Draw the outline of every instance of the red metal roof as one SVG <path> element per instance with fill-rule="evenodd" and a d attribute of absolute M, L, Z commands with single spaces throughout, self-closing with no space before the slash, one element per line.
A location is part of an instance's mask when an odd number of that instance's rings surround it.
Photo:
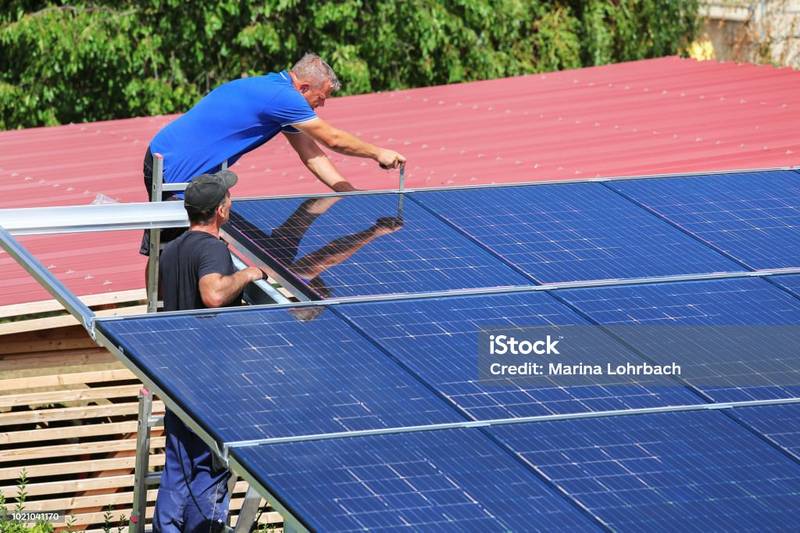
<path fill-rule="evenodd" d="M 733 63 L 701 62 L 671 57 L 546 74 L 331 99 L 319 115 L 373 143 L 402 151 L 408 158 L 407 187 L 531 181 L 800 165 L 800 71 Z M 143 153 L 151 136 L 173 117 L 164 116 L 0 132 L 0 208 L 88 204 L 100 193 L 122 202 L 146 200 L 140 171 Z M 21 241 L 73 291 L 81 296 L 143 287 L 144 260 L 138 255 L 139 231 L 61 236 L 25 237 Z M 241 177 L 236 196 L 321 192 L 325 189 L 309 174 L 281 137 L 243 158 L 234 168 Z M 5 254 L 0 255 L 0 306 L 49 298 L 48 294 Z M 396 188 L 398 174 L 381 171 L 373 162 L 335 155 L 331 156 L 344 174 L 359 188 Z"/>

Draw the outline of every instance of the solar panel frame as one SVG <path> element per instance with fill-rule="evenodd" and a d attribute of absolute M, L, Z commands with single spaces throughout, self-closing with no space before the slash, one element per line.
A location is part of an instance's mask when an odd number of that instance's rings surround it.
<path fill-rule="evenodd" d="M 555 489 L 512 454 L 495 443 L 480 429 L 448 429 L 425 434 L 411 433 L 242 447 L 231 449 L 232 461 L 249 471 L 257 483 L 276 493 L 293 495 L 294 509 L 312 529 L 326 530 L 391 529 L 395 527 L 434 528 L 438 531 L 465 531 L 493 529 L 515 530 L 535 524 L 541 530 L 560 530 L 564 527 L 593 530 L 600 530 L 599 524 L 573 501 Z M 425 511 L 410 514 L 409 499 L 397 500 L 402 495 L 412 495 L 420 508 L 431 507 L 443 515 L 450 515 L 455 519 L 436 522 L 413 520 L 425 517 Z M 366 515 L 379 513 L 386 508 L 394 522 L 364 522 Z M 461 517 L 449 509 L 453 504 L 467 507 Z M 479 523 L 473 522 L 477 508 L 480 514 L 488 514 Z M 378 503 L 385 499 L 396 503 L 383 507 Z M 510 489 L 514 495 L 514 502 L 506 500 Z M 319 485 L 319 480 L 329 478 L 332 482 Z M 312 518 L 307 511 L 309 507 L 316 511 Z M 321 500 L 328 502 L 320 513 Z M 545 527 L 534 519 L 546 520 Z M 366 500 L 355 509 L 357 500 Z M 499 516 L 499 508 L 509 514 Z M 470 457 L 470 461 L 459 461 L 463 457 Z"/>
<path fill-rule="evenodd" d="M 800 404 L 784 404 L 779 405 L 740 407 L 733 409 L 730 415 L 748 426 L 791 456 L 796 460 L 800 462 Z"/>
<path fill-rule="evenodd" d="M 660 217 L 702 242 L 751 270 L 773 268 L 794 267 L 800 264 L 800 203 L 800 173 L 790 170 L 776 170 L 764 172 L 745 172 L 722 175 L 702 175 L 692 178 L 675 177 L 652 180 L 628 180 L 603 185 Z"/>
<path fill-rule="evenodd" d="M 599 183 L 574 183 L 523 187 L 411 193 L 412 199 L 539 283 L 553 283 L 597 279 L 632 278 L 745 270 L 739 265 Z"/>
<path fill-rule="evenodd" d="M 99 320 L 97 330 L 130 361 L 176 405 L 221 447 L 225 443 L 284 435 L 326 432 L 369 428 L 419 425 L 435 422 L 459 422 L 464 417 L 397 365 L 369 340 L 330 313 L 319 316 L 309 323 L 297 320 L 288 308 L 272 310 L 245 310 L 232 313 L 208 312 L 167 316 L 144 316 L 136 320 Z M 216 351 L 202 358 L 199 346 L 208 351 L 210 345 L 202 332 L 213 323 L 216 327 Z M 292 328 L 309 331 L 304 342 L 287 339 Z M 330 343 L 334 330 L 338 343 Z M 329 382 L 328 388 L 311 386 Z M 230 368 L 236 368 L 237 375 L 229 375 Z M 164 382 L 169 371 L 170 383 Z"/>
<path fill-rule="evenodd" d="M 436 391 L 472 419 L 481 420 L 536 416 L 587 411 L 650 407 L 675 403 L 684 405 L 706 401 L 676 380 L 671 386 L 646 378 L 617 385 L 594 383 L 591 376 L 572 386 L 546 378 L 500 378 L 490 381 L 477 377 L 477 346 L 470 343 L 476 340 L 482 328 L 513 328 L 531 326 L 582 326 L 596 331 L 597 342 L 585 355 L 586 362 L 598 357 L 603 361 L 643 361 L 630 350 L 615 341 L 565 305 L 546 293 L 541 291 L 483 297 L 479 295 L 388 302 L 346 303 L 336 306 L 334 310 L 395 358 L 405 368 Z M 592 353 L 603 345 L 603 353 Z"/>
<path fill-rule="evenodd" d="M 723 413 L 714 411 L 689 412 L 628 416 L 617 418 L 600 418 L 494 427 L 487 430 L 539 469 L 550 479 L 616 530 L 689 529 L 693 530 L 754 528 L 759 529 L 781 529 L 800 504 L 800 465 Z"/>
<path fill-rule="evenodd" d="M 612 327 L 627 324 L 695 326 L 800 326 L 800 300 L 758 277 L 743 277 L 718 280 L 689 281 L 672 283 L 558 290 L 556 295 L 595 323 Z M 728 387 L 712 379 L 715 384 L 690 384 L 696 389 L 718 402 L 794 397 L 800 395 L 800 371 L 792 370 L 798 377 L 797 386 L 787 381 L 778 382 L 768 377 L 770 372 L 778 372 L 769 358 L 764 358 L 764 375 L 755 373 L 754 377 L 766 382 L 765 386 L 740 386 L 735 383 Z M 663 348 L 658 345 L 649 345 L 640 337 L 622 338 L 640 353 L 657 352 Z M 668 307 L 658 303 L 666 298 L 673 302 Z"/>

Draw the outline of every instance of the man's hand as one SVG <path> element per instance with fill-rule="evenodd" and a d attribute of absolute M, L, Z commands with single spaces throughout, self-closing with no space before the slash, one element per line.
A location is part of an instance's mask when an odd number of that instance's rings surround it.
<path fill-rule="evenodd" d="M 333 191 L 338 193 L 341 192 L 352 192 L 358 190 L 352 184 L 347 181 L 340 181 L 335 183 L 330 186 Z"/>
<path fill-rule="evenodd" d="M 395 217 L 383 217 L 378 219 L 372 228 L 373 232 L 377 235 L 384 235 L 392 233 L 399 230 L 403 227 L 403 223 L 402 219 Z"/>
<path fill-rule="evenodd" d="M 382 169 L 390 169 L 397 168 L 402 164 L 406 162 L 406 158 L 398 152 L 387 149 L 379 149 L 376 159 Z"/>
<path fill-rule="evenodd" d="M 249 281 L 249 282 L 253 282 L 258 281 L 264 279 L 264 272 L 260 268 L 256 267 L 248 267 L 243 270 Z"/>

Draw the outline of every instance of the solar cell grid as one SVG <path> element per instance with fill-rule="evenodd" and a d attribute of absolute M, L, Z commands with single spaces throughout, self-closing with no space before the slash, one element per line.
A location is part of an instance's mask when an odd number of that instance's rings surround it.
<path fill-rule="evenodd" d="M 737 331 L 742 335 L 753 335 L 754 326 L 800 326 L 800 300 L 758 278 L 734 279 L 564 290 L 557 291 L 558 295 L 596 322 L 605 325 L 622 325 L 675 326 L 675 343 L 665 347 L 663 335 L 649 339 L 634 328 L 613 328 L 615 332 L 645 355 L 671 351 L 689 365 L 682 374 L 692 382 L 692 376 L 707 376 L 693 382 L 704 392 L 716 401 L 738 401 L 794 397 L 800 394 L 800 354 L 785 345 L 775 353 L 767 349 L 742 354 L 741 364 L 731 364 L 730 360 L 737 351 Z M 709 326 L 692 330 L 698 337 L 686 337 L 686 326 Z M 749 346 L 754 341 L 741 338 Z M 716 329 L 711 326 L 732 326 Z M 720 372 L 733 372 L 727 376 Z"/>
<path fill-rule="evenodd" d="M 330 313 L 324 313 L 311 320 L 300 319 L 293 310 L 253 310 L 226 313 L 100 321 L 97 326 L 140 368 L 207 430 L 219 443 L 280 436 L 299 435 L 460 421 L 464 418 L 403 371 L 372 344 Z"/>
<path fill-rule="evenodd" d="M 768 279 L 772 282 L 790 291 L 797 296 L 800 297 L 800 275 L 783 275 L 779 276 L 772 276 Z"/>
<path fill-rule="evenodd" d="M 540 282 L 556 282 L 601 279 L 629 278 L 727 271 L 741 271 L 742 267 L 711 250 L 597 182 L 556 185 L 467 189 L 413 193 L 412 197 Z"/>
<path fill-rule="evenodd" d="M 590 329 L 586 320 L 544 292 L 531 292 L 503 295 L 453 297 L 340 305 L 336 309 L 399 360 L 404 365 L 474 419 L 481 420 L 567 413 L 702 403 L 702 398 L 675 382 L 671 385 L 643 377 L 628 379 L 622 378 L 614 384 L 588 377 L 579 384 L 565 386 L 564 382 L 543 377 L 478 379 L 478 336 L 485 328 L 514 328 L 549 325 L 583 325 Z M 629 361 L 640 362 L 638 357 L 595 328 L 592 345 L 578 346 L 583 362 L 603 364 Z"/>
<path fill-rule="evenodd" d="M 733 411 L 733 415 L 746 423 L 760 433 L 768 437 L 779 446 L 800 458 L 800 405 L 794 404 L 790 405 L 782 405 L 751 407 L 738 408 Z"/>
<path fill-rule="evenodd" d="M 595 531 L 601 528 L 509 454 L 494 444 L 478 430 L 459 429 L 417 433 L 360 437 L 236 448 L 231 451 L 233 457 L 254 472 L 262 483 L 289 500 L 297 514 L 306 520 L 312 529 L 323 531 L 401 530 L 452 531 L 518 531 L 525 530 L 554 531 Z"/>
<path fill-rule="evenodd" d="M 609 181 L 608 186 L 643 204 L 697 237 L 729 254 L 754 269 L 780 268 L 800 266 L 800 174 L 792 170 L 712 175 L 697 177 Z"/>
<path fill-rule="evenodd" d="M 796 513 L 800 505 L 800 465 L 719 412 L 697 411 L 495 426 L 487 430 L 538 468 L 545 475 L 615 530 L 632 531 L 786 530 L 796 524 Z"/>
<path fill-rule="evenodd" d="M 314 299 L 393 293 L 421 292 L 438 290 L 532 284 L 526 278 L 412 202 L 406 200 L 401 222 L 397 195 L 384 194 L 332 198 L 235 201 L 230 224 L 225 228 L 228 233 L 270 264 L 277 264 L 303 290 Z"/>

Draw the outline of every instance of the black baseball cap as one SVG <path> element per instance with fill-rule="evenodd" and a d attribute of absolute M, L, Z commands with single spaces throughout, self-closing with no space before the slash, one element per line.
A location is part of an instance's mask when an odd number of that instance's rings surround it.
<path fill-rule="evenodd" d="M 229 189 L 237 183 L 238 177 L 232 172 L 228 170 L 222 170 L 212 174 L 204 174 L 194 178 L 190 184 L 186 187 L 184 198 L 184 206 L 201 212 L 213 210 L 223 201 Z"/>

